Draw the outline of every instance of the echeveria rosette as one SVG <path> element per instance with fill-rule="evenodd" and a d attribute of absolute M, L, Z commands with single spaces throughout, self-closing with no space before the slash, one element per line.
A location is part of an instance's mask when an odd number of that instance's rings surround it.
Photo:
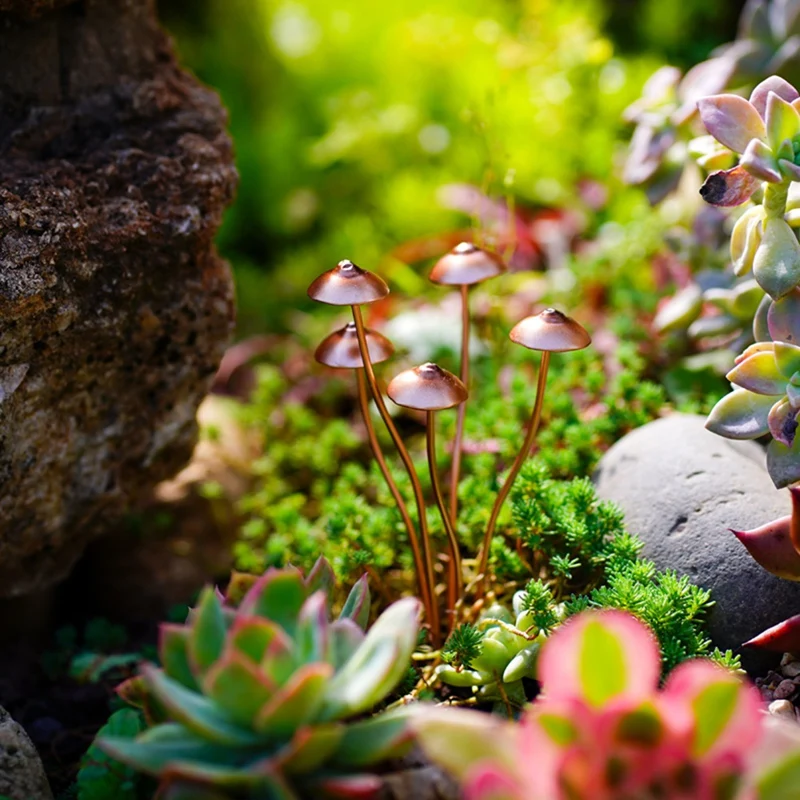
<path fill-rule="evenodd" d="M 734 674 L 706 660 L 687 661 L 672 672 L 662 690 L 658 689 L 660 670 L 658 646 L 650 630 L 631 615 L 618 611 L 591 611 L 580 614 L 557 629 L 543 647 L 538 671 L 544 692 L 517 724 L 503 723 L 473 711 L 429 708 L 418 712 L 413 723 L 425 752 L 463 782 L 465 800 L 616 800 L 630 797 L 672 800 L 767 797 L 757 790 L 765 778 L 754 775 L 754 752 L 766 742 L 775 746 L 774 732 L 767 730 L 758 692 Z M 781 725 L 778 734 L 789 738 L 790 767 L 800 762 L 800 746 Z M 774 771 L 769 778 L 777 786 Z"/>
<path fill-rule="evenodd" d="M 406 674 L 418 636 L 420 603 L 408 597 L 390 606 L 365 634 L 369 613 L 369 593 L 365 578 L 355 585 L 338 619 L 330 621 L 327 596 L 334 577 L 328 562 L 320 561 L 306 581 L 296 569 L 271 570 L 257 581 L 238 576 L 227 598 L 207 587 L 185 625 L 162 625 L 159 653 L 162 667 L 145 666 L 140 677 L 120 689 L 125 699 L 134 699 L 145 711 L 150 727 L 135 739 L 101 738 L 97 745 L 118 760 L 161 780 L 165 799 L 173 791 L 222 792 L 223 796 L 293 800 L 299 797 L 365 797 L 381 788 L 381 780 L 369 771 L 369 766 L 404 753 L 412 743 L 404 709 L 365 716 L 384 700 Z"/>

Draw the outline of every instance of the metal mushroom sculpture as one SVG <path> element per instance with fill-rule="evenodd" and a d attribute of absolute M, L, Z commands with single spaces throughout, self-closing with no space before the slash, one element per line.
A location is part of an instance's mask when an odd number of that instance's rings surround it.
<path fill-rule="evenodd" d="M 389 413 L 377 383 L 368 346 L 367 333 L 360 306 L 386 297 L 390 293 L 387 284 L 378 276 L 359 267 L 349 260 L 343 260 L 313 281 L 308 290 L 308 296 L 319 302 L 337 306 L 351 306 L 356 335 L 365 375 L 373 398 L 412 483 L 419 521 L 421 559 L 425 571 L 419 575 L 420 591 L 428 619 L 435 637 L 439 630 L 439 615 L 434 593 L 434 579 L 423 491 L 409 454 Z"/>
<path fill-rule="evenodd" d="M 551 353 L 564 352 L 583 349 L 591 343 L 590 334 L 577 322 L 554 308 L 547 308 L 538 314 L 524 319 L 511 330 L 509 337 L 515 343 L 542 353 L 535 400 L 528 431 L 521 448 L 511 467 L 508 475 L 496 498 L 485 533 L 478 569 L 478 574 L 484 576 L 482 583 L 484 587 L 492 538 L 500 512 L 515 480 L 528 456 L 539 429 Z"/>
<path fill-rule="evenodd" d="M 506 268 L 500 257 L 469 242 L 462 242 L 436 262 L 429 277 L 432 282 L 442 285 L 459 287 L 462 307 L 462 329 L 460 371 L 460 379 L 465 386 L 469 387 L 469 358 L 470 322 L 469 290 L 471 286 L 502 274 Z M 456 523 L 458 504 L 458 486 L 459 482 L 466 408 L 466 402 L 459 406 L 455 437 L 453 445 L 450 481 L 449 512 L 452 523 Z"/>
<path fill-rule="evenodd" d="M 467 388 L 455 375 L 430 362 L 403 372 L 392 379 L 387 388 L 387 394 L 398 405 L 426 412 L 427 456 L 432 487 L 434 495 L 448 539 L 450 562 L 449 577 L 447 587 L 447 609 L 451 616 L 450 625 L 454 623 L 454 611 L 457 601 L 463 596 L 463 578 L 458 540 L 442 495 L 436 463 L 435 415 L 437 411 L 463 404 L 468 398 Z"/>

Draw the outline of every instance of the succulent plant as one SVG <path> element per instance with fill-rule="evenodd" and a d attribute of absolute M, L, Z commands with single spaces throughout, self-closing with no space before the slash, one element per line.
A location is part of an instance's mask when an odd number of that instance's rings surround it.
<path fill-rule="evenodd" d="M 677 667 L 659 692 L 659 652 L 654 636 L 644 624 L 619 610 L 581 613 L 556 630 L 543 645 L 539 661 L 539 676 L 544 691 L 517 724 L 471 710 L 428 706 L 417 710 L 413 723 L 425 752 L 462 782 L 465 800 L 612 800 L 634 797 L 649 800 L 789 798 L 796 787 L 794 772 L 800 765 L 800 737 L 794 725 L 771 720 L 762 712 L 759 693 L 733 673 L 706 660 L 694 660 Z"/>
<path fill-rule="evenodd" d="M 535 624 L 531 611 L 520 609 L 516 618 L 502 605 L 493 605 L 486 610 L 476 626 L 465 624 L 451 634 L 443 650 L 445 662 L 435 669 L 436 677 L 445 684 L 456 687 L 471 687 L 477 700 L 493 703 L 496 711 L 512 716 L 527 700 L 522 682 L 523 678 L 535 679 L 538 655 L 545 633 Z"/>
<path fill-rule="evenodd" d="M 159 779 L 165 797 L 226 797 L 291 799 L 301 797 L 368 797 L 380 787 L 380 779 L 364 771 L 376 763 L 403 753 L 412 742 L 404 709 L 367 715 L 387 697 L 406 674 L 418 634 L 420 602 L 409 597 L 392 604 L 365 633 L 371 603 L 365 576 L 354 586 L 337 620 L 329 620 L 328 597 L 334 582 L 332 567 L 321 558 L 305 581 L 297 569 L 269 570 L 262 578 L 236 575 L 224 598 L 215 588 L 206 588 L 184 625 L 162 625 L 159 651 L 162 667 L 144 666 L 140 676 L 120 689 L 123 696 L 144 708 L 150 727 L 134 739 L 106 737 L 97 741 L 100 748 L 118 760 Z"/>
<path fill-rule="evenodd" d="M 646 82 L 640 99 L 626 109 L 625 120 L 636 124 L 623 176 L 627 183 L 644 187 L 651 202 L 658 203 L 678 186 L 689 155 L 694 156 L 705 171 L 726 170 L 733 166 L 733 156 L 726 147 L 720 147 L 709 137 L 691 142 L 697 100 L 705 95 L 720 93 L 730 87 L 751 86 L 767 76 L 776 74 L 791 82 L 800 81 L 800 0 L 750 0 L 741 14 L 737 39 L 715 50 L 710 59 L 695 66 L 684 75 L 675 67 L 662 67 Z"/>

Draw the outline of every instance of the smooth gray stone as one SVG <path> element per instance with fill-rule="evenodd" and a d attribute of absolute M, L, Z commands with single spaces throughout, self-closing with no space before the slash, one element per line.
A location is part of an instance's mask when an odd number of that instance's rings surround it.
<path fill-rule="evenodd" d="M 661 569 L 672 569 L 710 591 L 716 604 L 709 618 L 709 634 L 715 646 L 740 652 L 745 669 L 757 674 L 778 661 L 780 654 L 765 654 L 740 646 L 747 640 L 788 617 L 800 613 L 800 584 L 776 578 L 756 563 L 728 528 L 748 530 L 790 513 L 789 492 L 776 490 L 766 470 L 764 450 L 756 443 L 730 441 L 709 432 L 704 428 L 705 416 L 674 414 L 646 425 L 628 434 L 603 456 L 594 477 L 599 496 L 617 503 L 625 511 L 627 528 L 645 542 L 643 554 Z"/>
<path fill-rule="evenodd" d="M 8 713 L 0 705 L 0 797 L 6 797 L 10 800 L 52 800 L 52 794 L 39 756 L 34 746 L 22 727 L 12 719 Z"/>

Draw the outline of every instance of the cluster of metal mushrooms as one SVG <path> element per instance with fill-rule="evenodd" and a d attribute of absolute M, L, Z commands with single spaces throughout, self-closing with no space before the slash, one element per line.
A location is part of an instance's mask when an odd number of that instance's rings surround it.
<path fill-rule="evenodd" d="M 313 281 L 307 294 L 319 303 L 352 307 L 353 321 L 330 335 L 316 348 L 316 361 L 331 368 L 355 370 L 360 408 L 374 457 L 391 492 L 408 533 L 421 600 L 434 638 L 438 639 L 442 631 L 431 539 L 428 531 L 425 496 L 408 451 L 387 408 L 373 366 L 390 359 L 395 349 L 386 337 L 365 327 L 361 307 L 388 296 L 389 288 L 381 278 L 346 259 Z M 396 405 L 427 412 L 427 455 L 433 493 L 448 538 L 446 596 L 447 629 L 456 624 L 456 607 L 463 599 L 463 574 L 459 543 L 455 531 L 465 415 L 469 393 L 470 287 L 504 273 L 505 267 L 499 256 L 470 243 L 461 243 L 436 263 L 429 278 L 437 284 L 459 287 L 462 301 L 462 327 L 460 377 L 430 362 L 398 374 L 388 383 L 387 394 Z M 484 535 L 478 563 L 478 594 L 485 591 L 489 552 L 500 511 L 521 468 L 529 454 L 539 428 L 551 353 L 578 350 L 590 345 L 590 336 L 580 324 L 555 309 L 549 308 L 516 324 L 509 334 L 511 341 L 542 353 L 532 414 L 525 440 L 497 496 Z M 417 513 L 418 531 L 382 453 L 371 417 L 369 399 L 371 395 L 411 481 Z M 449 505 L 445 505 L 436 463 L 436 412 L 459 406 L 450 477 Z"/>

